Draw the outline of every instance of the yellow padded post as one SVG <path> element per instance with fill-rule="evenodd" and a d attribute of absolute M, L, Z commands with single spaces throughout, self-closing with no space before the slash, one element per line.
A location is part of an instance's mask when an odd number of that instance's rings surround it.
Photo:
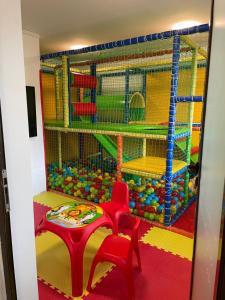
<path fill-rule="evenodd" d="M 63 96 L 64 114 L 64 127 L 67 128 L 69 127 L 69 93 L 68 80 L 69 82 L 68 73 L 68 57 L 66 56 L 62 56 L 62 78 Z"/>

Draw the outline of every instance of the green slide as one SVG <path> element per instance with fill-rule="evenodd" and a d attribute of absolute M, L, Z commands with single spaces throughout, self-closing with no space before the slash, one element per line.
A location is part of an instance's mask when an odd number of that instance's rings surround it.
<path fill-rule="evenodd" d="M 186 148 L 186 141 L 184 140 L 179 140 L 181 141 L 176 141 L 175 144 L 182 152 L 183 153 L 185 152 Z M 194 153 L 196 154 L 192 154 L 191 157 L 191 162 L 195 164 L 198 162 L 198 153 Z M 192 144 L 192 146 L 191 149 L 193 146 Z"/>
<path fill-rule="evenodd" d="M 93 134 L 96 139 L 102 146 L 108 154 L 109 154 L 116 160 L 117 160 L 118 152 L 118 148 L 116 143 L 112 141 L 112 139 L 108 136 L 100 134 Z M 124 153 L 123 154 L 123 162 L 130 160 L 129 156 Z"/>
<path fill-rule="evenodd" d="M 108 154 L 110 154 L 117 162 L 118 153 L 117 144 L 114 142 L 112 140 L 109 136 L 100 134 L 93 134 L 93 135 L 95 138 L 102 146 Z M 130 160 L 130 157 L 124 153 L 123 154 L 123 162 L 126 162 Z M 87 117 L 80 116 L 80 120 L 85 122 L 89 122 L 91 121 L 87 120 Z"/>

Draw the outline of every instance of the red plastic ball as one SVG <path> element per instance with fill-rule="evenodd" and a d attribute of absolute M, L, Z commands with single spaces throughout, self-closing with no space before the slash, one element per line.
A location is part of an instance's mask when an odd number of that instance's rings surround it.
<path fill-rule="evenodd" d="M 138 209 L 138 215 L 140 216 L 144 216 L 144 212 L 146 212 L 142 209 Z"/>

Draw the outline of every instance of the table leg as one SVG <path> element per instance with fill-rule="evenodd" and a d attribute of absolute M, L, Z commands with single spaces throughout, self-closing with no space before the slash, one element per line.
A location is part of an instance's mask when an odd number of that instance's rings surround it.
<path fill-rule="evenodd" d="M 77 244 L 70 252 L 71 268 L 71 274 L 72 292 L 72 296 L 75 297 L 81 296 L 83 292 L 83 255 L 84 249 Z"/>

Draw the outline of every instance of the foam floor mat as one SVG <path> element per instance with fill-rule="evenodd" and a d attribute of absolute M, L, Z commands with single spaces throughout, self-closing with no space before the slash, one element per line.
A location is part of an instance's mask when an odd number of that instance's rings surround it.
<path fill-rule="evenodd" d="M 193 239 L 177 233 L 164 229 L 156 227 L 152 227 L 151 229 L 147 231 L 141 239 L 142 242 L 149 245 L 154 246 L 167 252 L 171 252 L 173 254 L 189 260 L 192 260 L 193 250 Z"/>
<path fill-rule="evenodd" d="M 153 226 L 148 222 L 141 220 L 140 231 L 140 247 L 143 270 L 141 274 L 134 266 L 134 275 L 136 294 L 136 299 L 146 300 L 150 299 L 155 300 L 189 300 L 189 293 L 191 270 L 191 262 L 193 247 L 193 239 L 166 229 Z M 128 299 L 127 287 L 125 279 L 118 268 L 108 264 L 99 264 L 95 273 L 93 293 L 89 294 L 86 290 L 87 281 L 92 260 L 103 239 L 110 233 L 110 229 L 102 228 L 95 232 L 88 241 L 84 256 L 84 288 L 82 297 L 72 298 L 71 293 L 70 260 L 68 251 L 65 245 L 61 239 L 55 235 L 49 232 L 45 232 L 36 238 L 37 262 L 38 275 L 39 297 L 40 300 L 57 300 L 74 299 L 97 300 L 112 300 L 110 299 L 124 300 Z M 41 218 L 49 209 L 58 205 L 73 201 L 70 197 L 65 196 L 50 192 L 44 192 L 34 198 L 34 205 L 35 225 L 36 227 Z M 136 260 L 133 261 L 135 266 Z"/>
<path fill-rule="evenodd" d="M 72 297 L 71 288 L 71 274 L 70 259 L 67 247 L 64 243 L 59 237 L 54 234 L 49 232 L 46 232 L 36 237 L 36 247 L 37 267 L 37 271 L 39 279 L 43 282 L 48 284 L 51 288 L 55 289 L 65 295 Z M 99 247 L 103 240 L 107 235 L 111 233 L 111 230 L 105 228 L 101 228 L 94 233 L 90 238 L 86 246 L 83 263 L 84 269 L 84 278 L 83 295 L 87 295 L 88 293 L 86 290 L 87 283 L 89 275 L 91 263 Z M 94 285 L 98 282 L 112 269 L 112 265 L 108 263 L 104 263 L 97 266 L 93 283 Z M 81 299 L 79 296 L 73 299 Z"/>

